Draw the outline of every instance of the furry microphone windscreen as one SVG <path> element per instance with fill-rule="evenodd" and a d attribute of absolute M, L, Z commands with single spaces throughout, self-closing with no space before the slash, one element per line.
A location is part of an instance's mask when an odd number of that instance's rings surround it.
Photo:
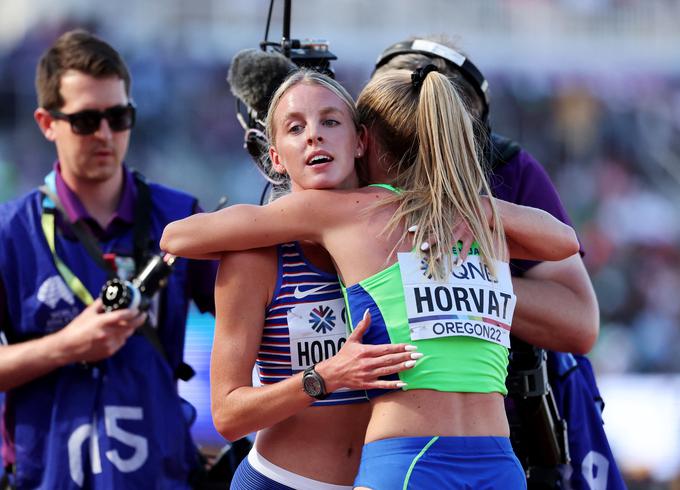
<path fill-rule="evenodd" d="M 280 53 L 274 52 L 267 52 L 257 49 L 247 49 L 241 51 L 234 56 L 230 65 L 227 78 L 232 94 L 241 100 L 252 109 L 257 112 L 259 118 L 265 118 L 272 95 L 292 70 L 298 68 L 295 64 Z"/>

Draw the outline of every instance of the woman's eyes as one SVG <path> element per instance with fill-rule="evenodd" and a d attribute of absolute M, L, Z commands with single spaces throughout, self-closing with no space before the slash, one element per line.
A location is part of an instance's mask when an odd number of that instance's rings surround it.
<path fill-rule="evenodd" d="M 292 134 L 298 134 L 304 131 L 304 124 L 291 124 L 288 128 L 288 132 Z M 328 127 L 335 127 L 341 124 L 339 121 L 332 119 L 326 119 L 321 121 L 321 125 Z"/>

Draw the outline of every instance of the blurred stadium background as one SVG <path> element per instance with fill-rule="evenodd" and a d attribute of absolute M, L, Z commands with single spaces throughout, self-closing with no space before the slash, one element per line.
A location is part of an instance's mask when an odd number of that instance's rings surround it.
<path fill-rule="evenodd" d="M 368 78 L 375 58 L 388 45 L 412 35 L 445 34 L 458 41 L 491 82 L 493 129 L 518 140 L 546 166 L 561 194 L 587 252 L 585 259 L 600 301 L 602 325 L 599 341 L 591 355 L 606 404 L 604 417 L 610 441 L 631 488 L 680 488 L 680 128 L 680 0 L 383 0 L 293 0 L 291 35 L 295 38 L 326 39 L 339 59 L 333 64 L 337 77 L 355 96 Z M 133 94 L 139 114 L 127 162 L 151 178 L 196 194 L 205 208 L 212 208 L 223 194 L 232 202 L 258 202 L 263 182 L 242 147 L 242 131 L 235 118 L 235 103 L 224 80 L 231 58 L 239 50 L 256 46 L 264 37 L 268 0 L 119 0 L 111 3 L 100 0 L 1 0 L 0 5 L 0 200 L 12 199 L 40 182 L 53 161 L 53 147 L 43 140 L 31 116 L 36 104 L 33 82 L 35 64 L 41 52 L 63 31 L 78 25 L 99 34 L 123 52 L 133 74 Z M 189 332 L 187 358 L 200 374 L 180 389 L 200 410 L 194 433 L 202 445 L 218 446 L 224 443 L 212 427 L 209 414 L 208 368 L 213 319 L 193 313 Z M 283 1 L 276 0 L 269 40 L 280 41 Z"/>

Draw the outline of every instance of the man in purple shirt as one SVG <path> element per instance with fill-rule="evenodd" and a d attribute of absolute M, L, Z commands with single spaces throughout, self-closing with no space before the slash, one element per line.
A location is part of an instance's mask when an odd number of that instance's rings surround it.
<path fill-rule="evenodd" d="M 199 461 L 190 435 L 187 405 L 178 395 L 176 381 L 187 376 L 186 365 L 182 362 L 189 301 L 193 299 L 202 311 L 214 311 L 213 291 L 216 268 L 214 262 L 177 260 L 164 288 L 151 299 L 148 310 L 124 309 L 105 313 L 98 297 L 105 280 L 115 277 L 128 280 L 140 273 L 149 258 L 159 253 L 158 241 L 165 224 L 197 212 L 196 198 L 146 180 L 123 165 L 136 112 L 130 98 L 130 75 L 120 55 L 107 43 L 82 30 L 64 33 L 43 55 L 38 65 L 36 81 L 39 107 L 33 115 L 45 138 L 55 144 L 57 159 L 43 186 L 15 200 L 0 205 L 0 337 L 7 341 L 0 348 L 0 391 L 6 392 L 2 423 L 2 456 L 10 481 L 18 488 L 189 488 L 189 480 Z"/>
<path fill-rule="evenodd" d="M 591 350 L 599 333 L 599 307 L 590 279 L 583 263 L 582 252 L 561 261 L 551 262 L 511 261 L 514 288 L 517 298 L 512 327 L 513 338 L 510 371 L 525 352 L 543 354 L 538 348 L 548 350 L 547 369 L 551 393 L 542 395 L 557 412 L 548 414 L 560 429 L 560 417 L 568 421 L 568 449 L 571 454 L 571 464 L 560 465 L 547 461 L 565 460 L 567 455 L 560 443 L 559 434 L 545 434 L 536 438 L 539 414 L 526 396 L 520 395 L 517 407 L 508 402 L 509 419 L 517 421 L 523 436 L 529 436 L 522 447 L 531 457 L 517 453 L 527 470 L 529 488 L 625 488 L 604 433 L 598 405 L 601 401 L 588 360 L 583 355 Z M 485 154 L 490 165 L 490 185 L 495 197 L 518 204 L 544 209 L 565 223 L 571 224 L 557 192 L 542 166 L 515 142 L 491 132 L 488 120 L 489 106 L 488 83 L 475 65 L 448 42 L 425 38 L 416 38 L 394 44 L 386 49 L 377 60 L 374 75 L 395 69 L 415 70 L 432 63 L 458 86 L 468 106 L 480 123 L 481 141 L 486 142 Z M 542 371 L 532 364 L 526 369 L 533 377 L 516 380 L 517 388 L 537 380 Z M 525 403 L 533 411 L 527 416 L 517 414 Z M 542 387 L 533 386 L 534 394 L 523 393 L 536 396 Z M 512 374 L 509 379 L 509 391 L 513 393 Z M 537 424 L 527 428 L 527 421 Z"/>

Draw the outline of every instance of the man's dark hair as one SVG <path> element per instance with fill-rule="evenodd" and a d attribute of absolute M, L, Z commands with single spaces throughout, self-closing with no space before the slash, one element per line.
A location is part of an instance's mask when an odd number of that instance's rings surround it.
<path fill-rule="evenodd" d="M 67 32 L 61 35 L 47 51 L 43 54 L 38 63 L 35 82 L 39 107 L 49 110 L 59 109 L 65 104 L 60 91 L 61 78 L 67 70 L 76 70 L 96 78 L 118 77 L 124 81 L 126 93 L 129 97 L 130 91 L 131 79 L 127 66 L 118 52 L 106 42 L 86 31 L 78 29 Z"/>

